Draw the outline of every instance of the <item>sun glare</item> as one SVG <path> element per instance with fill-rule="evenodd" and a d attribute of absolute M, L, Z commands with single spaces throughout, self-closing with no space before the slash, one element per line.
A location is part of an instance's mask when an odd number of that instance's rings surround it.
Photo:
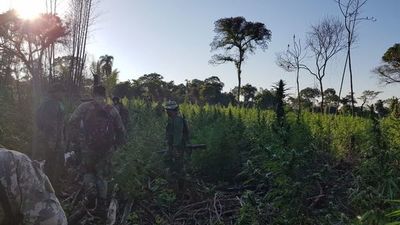
<path fill-rule="evenodd" d="M 44 5 L 45 1 L 41 0 L 12 0 L 12 6 L 16 11 L 21 18 L 26 19 L 34 19 L 39 16 L 39 15 L 45 11 L 45 9 Z"/>

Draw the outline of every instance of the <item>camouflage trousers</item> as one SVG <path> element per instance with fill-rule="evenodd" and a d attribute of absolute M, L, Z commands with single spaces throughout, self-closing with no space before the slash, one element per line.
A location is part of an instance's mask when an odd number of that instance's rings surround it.
<path fill-rule="evenodd" d="M 106 153 L 102 152 L 98 152 L 86 149 L 81 152 L 81 154 L 83 179 L 84 187 L 87 193 L 93 197 L 91 198 L 99 198 L 103 200 L 107 198 L 108 186 L 108 179 L 110 175 L 111 171 L 111 162 L 112 152 L 110 151 Z"/>

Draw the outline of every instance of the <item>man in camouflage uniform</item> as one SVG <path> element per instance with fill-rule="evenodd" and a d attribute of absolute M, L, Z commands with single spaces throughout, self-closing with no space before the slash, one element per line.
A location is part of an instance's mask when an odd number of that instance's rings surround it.
<path fill-rule="evenodd" d="M 38 162 L 30 160 L 27 156 L 21 153 L 0 147 L 0 225 L 67 225 L 67 221 L 63 210 L 46 175 L 42 171 Z"/>
<path fill-rule="evenodd" d="M 177 181 L 177 188 L 179 192 L 183 189 L 184 183 L 184 173 L 185 175 L 184 166 L 184 156 L 186 145 L 188 142 L 188 129 L 186 120 L 181 116 L 179 112 L 179 108 L 178 104 L 174 101 L 170 101 L 165 104 L 165 109 L 167 113 L 168 117 L 168 122 L 166 128 L 166 140 L 168 148 L 166 160 L 167 165 L 169 168 L 171 177 L 176 177 Z"/>
<path fill-rule="evenodd" d="M 58 186 L 61 173 L 63 169 L 64 161 L 64 114 L 64 107 L 61 101 L 65 90 L 61 84 L 56 83 L 56 84 L 51 85 L 48 91 L 48 96 L 43 100 L 36 113 L 36 120 L 37 132 L 35 133 L 36 137 L 36 144 L 34 145 L 33 158 L 40 161 L 45 161 L 44 171 L 56 188 Z"/>
<path fill-rule="evenodd" d="M 106 102 L 106 97 L 105 88 L 102 86 L 95 86 L 93 90 L 93 100 L 81 103 L 71 116 L 69 123 L 69 132 L 79 134 L 79 148 L 78 157 L 80 157 L 85 189 L 87 196 L 89 200 L 89 204 L 92 204 L 96 198 L 100 207 L 104 207 L 106 204 L 108 184 L 107 179 L 110 169 L 111 161 L 110 161 L 116 145 L 124 143 L 125 133 L 124 125 L 122 123 L 121 118 L 118 112 L 114 107 L 110 106 L 109 116 L 112 122 L 113 129 L 115 132 L 115 137 L 112 149 L 91 149 L 88 144 L 90 140 L 87 139 L 87 130 L 85 130 L 85 120 L 88 114 L 98 106 L 107 107 Z M 73 134 L 70 136 L 77 136 Z"/>

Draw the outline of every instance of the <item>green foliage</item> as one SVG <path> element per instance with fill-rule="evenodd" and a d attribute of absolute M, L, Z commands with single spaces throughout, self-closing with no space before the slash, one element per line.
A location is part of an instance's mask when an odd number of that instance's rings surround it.
<path fill-rule="evenodd" d="M 400 81 L 400 43 L 396 43 L 385 52 L 382 58 L 384 64 L 376 68 L 375 71 L 380 78 L 382 82 L 387 83 L 385 84 L 395 83 L 399 83 Z"/>
<path fill-rule="evenodd" d="M 10 149 L 14 149 L 29 154 L 30 152 L 32 136 L 32 121 L 31 117 L 32 113 L 30 98 L 20 98 L 19 101 L 15 100 L 10 92 L 0 87 L 0 144 Z"/>
<path fill-rule="evenodd" d="M 285 111 L 279 120 L 275 111 L 230 106 L 226 107 L 211 105 L 200 106 L 189 104 L 184 104 L 179 107 L 188 121 L 192 144 L 207 144 L 207 149 L 194 151 L 186 160 L 188 191 L 198 201 L 203 201 L 204 196 L 211 195 L 218 188 L 240 187 L 236 195 L 240 202 L 235 215 L 237 224 L 382 224 L 391 222 L 397 219 L 386 215 L 396 209 L 388 200 L 397 199 L 400 193 L 400 170 L 398 166 L 400 145 L 400 120 L 394 116 L 380 119 L 375 113 L 371 113 L 371 118 L 352 117 L 343 115 L 334 116 L 303 112 L 299 121 L 295 112 Z M 164 149 L 166 116 L 161 105 L 140 100 L 123 99 L 130 111 L 130 118 L 128 143 L 116 152 L 113 159 L 114 181 L 118 183 L 123 193 L 135 200 L 138 204 L 129 218 L 131 224 L 144 224 L 142 215 L 148 215 L 145 209 L 145 205 L 151 205 L 152 217 L 150 224 L 168 224 L 170 219 L 182 204 L 181 200 L 166 172 L 163 155 L 158 152 Z M 9 93 L 1 92 L 0 105 L 7 105 L 0 112 L 0 143 L 11 148 L 28 150 L 30 145 L 30 134 L 31 119 L 25 117 L 26 113 L 31 111 L 28 98 L 21 98 L 23 104 L 19 104 Z M 194 183 L 202 185 L 202 196 L 198 192 L 198 187 Z M 287 125 L 277 129 L 280 121 Z"/>
<path fill-rule="evenodd" d="M 129 107 L 131 114 L 128 141 L 128 143 L 116 153 L 114 162 L 115 176 L 116 181 L 120 184 L 121 189 L 128 194 L 135 198 L 140 198 L 147 194 L 147 191 L 151 191 L 155 193 L 160 190 L 159 186 L 163 184 L 160 179 L 162 179 L 162 170 L 161 155 L 157 153 L 164 148 L 163 144 L 164 134 L 164 128 L 165 118 L 160 116 L 159 115 L 156 109 L 157 105 L 146 104 L 144 101 L 131 101 Z"/>

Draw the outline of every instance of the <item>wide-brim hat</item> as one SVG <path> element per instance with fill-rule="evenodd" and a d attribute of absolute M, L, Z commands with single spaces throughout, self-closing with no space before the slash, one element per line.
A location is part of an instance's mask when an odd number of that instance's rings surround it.
<path fill-rule="evenodd" d="M 179 105 L 174 101 L 168 101 L 168 102 L 164 104 L 164 108 L 167 110 L 174 110 L 178 109 Z"/>

